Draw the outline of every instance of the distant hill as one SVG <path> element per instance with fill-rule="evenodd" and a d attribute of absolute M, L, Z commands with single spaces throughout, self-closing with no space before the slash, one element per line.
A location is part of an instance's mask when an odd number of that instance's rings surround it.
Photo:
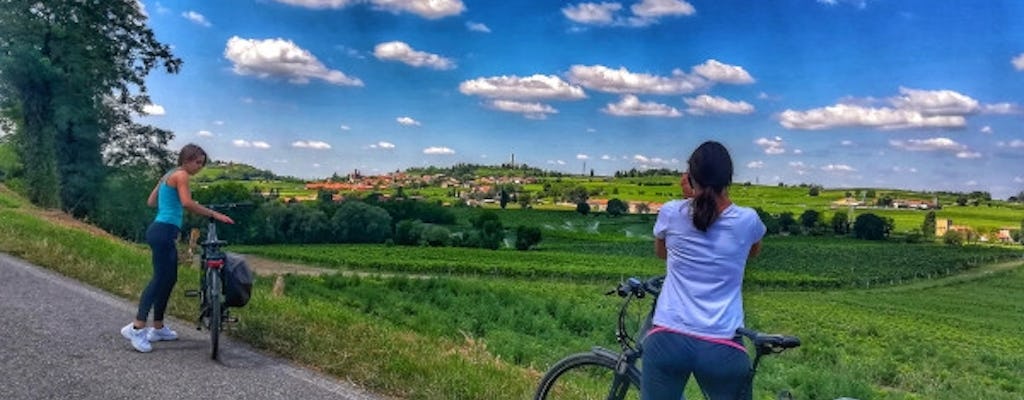
<path fill-rule="evenodd" d="M 200 182 L 209 182 L 221 180 L 245 180 L 249 181 L 260 180 L 290 181 L 299 182 L 304 182 L 304 180 L 298 178 L 287 176 L 279 176 L 268 170 L 264 170 L 242 163 L 232 162 L 212 161 L 193 178 Z"/>
<path fill-rule="evenodd" d="M 524 164 L 514 165 L 508 164 L 496 165 L 485 165 L 460 163 L 449 167 L 439 167 L 431 166 L 420 168 L 410 168 L 404 171 L 408 175 L 431 175 L 442 174 L 455 177 L 472 176 L 520 176 L 549 177 L 570 176 L 564 173 L 544 170 Z"/>

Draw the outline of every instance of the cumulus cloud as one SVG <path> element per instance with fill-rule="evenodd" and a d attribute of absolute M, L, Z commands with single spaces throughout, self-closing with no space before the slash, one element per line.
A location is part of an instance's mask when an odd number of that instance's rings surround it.
<path fill-rule="evenodd" d="M 962 128 L 966 126 L 966 116 L 982 112 L 996 114 L 1007 114 L 1019 112 L 1019 107 L 1010 103 L 983 105 L 973 98 L 951 90 L 920 90 L 901 87 L 899 95 L 885 100 L 893 107 L 873 107 L 863 104 L 857 104 L 852 100 L 831 106 L 803 111 L 786 110 L 779 115 L 780 124 L 789 129 L 819 130 L 846 127 L 866 127 L 885 130 L 916 128 Z M 870 99 L 859 103 L 876 103 L 876 99 Z"/>
<path fill-rule="evenodd" d="M 636 154 L 631 157 L 632 161 L 640 164 L 645 167 L 656 166 L 668 166 L 678 164 L 679 161 L 676 159 L 672 159 L 668 160 L 657 157 L 648 157 L 640 154 Z"/>
<path fill-rule="evenodd" d="M 422 154 L 437 155 L 451 155 L 455 154 L 455 151 L 449 148 L 445 147 L 432 146 L 424 149 Z"/>
<path fill-rule="evenodd" d="M 1014 58 L 1011 61 L 1015 69 L 1019 71 L 1024 71 L 1024 53 L 1021 53 L 1021 54 Z"/>
<path fill-rule="evenodd" d="M 522 102 L 510 100 L 502 100 L 493 100 L 488 103 L 491 108 L 502 111 L 523 114 L 524 117 L 531 119 L 546 119 L 548 114 L 554 114 L 559 112 L 549 105 L 536 102 Z"/>
<path fill-rule="evenodd" d="M 376 9 L 397 13 L 404 12 L 412 13 L 428 19 L 437 19 L 460 14 L 466 9 L 461 0 L 275 0 L 281 3 L 315 9 L 338 9 L 347 7 L 351 5 L 369 3 Z"/>
<path fill-rule="evenodd" d="M 434 54 L 415 50 L 406 43 L 399 41 L 391 41 L 376 45 L 374 51 L 374 56 L 381 60 L 398 61 L 414 67 L 426 67 L 438 70 L 447 70 L 455 68 L 455 63 L 450 59 Z"/>
<path fill-rule="evenodd" d="M 351 127 L 347 125 L 343 124 L 339 126 L 339 128 L 344 131 L 348 131 L 351 130 Z"/>
<path fill-rule="evenodd" d="M 466 24 L 467 29 L 475 32 L 490 33 L 491 31 L 488 26 L 482 23 L 473 22 L 471 21 L 467 21 Z"/>
<path fill-rule="evenodd" d="M 547 163 L 553 165 L 565 165 L 566 163 L 565 161 L 561 160 L 548 160 Z"/>
<path fill-rule="evenodd" d="M 304 148 L 315 149 L 319 150 L 330 149 L 331 147 L 328 143 L 320 141 L 308 141 L 300 140 L 292 143 L 292 147 L 299 148 Z"/>
<path fill-rule="evenodd" d="M 736 84 L 750 84 L 755 82 L 752 76 L 742 67 L 722 63 L 713 59 L 709 59 L 704 63 L 693 68 L 695 73 L 711 81 L 723 83 Z"/>
<path fill-rule="evenodd" d="M 383 149 L 387 150 L 394 149 L 396 146 L 392 143 L 384 141 L 380 141 L 380 142 L 373 144 L 370 145 L 370 148 L 377 149 Z"/>
<path fill-rule="evenodd" d="M 214 136 L 212 132 L 205 130 L 201 130 L 197 132 L 196 135 L 202 137 L 210 137 Z"/>
<path fill-rule="evenodd" d="M 162 116 L 166 114 L 164 107 L 160 105 L 154 104 L 148 104 L 143 107 L 143 114 L 153 116 Z"/>
<path fill-rule="evenodd" d="M 605 154 L 600 157 L 601 160 L 613 160 L 614 158 L 615 157 Z"/>
<path fill-rule="evenodd" d="M 967 124 L 964 117 L 960 115 L 950 115 L 926 116 L 917 111 L 886 108 L 873 108 L 854 105 L 839 104 L 805 111 L 786 110 L 779 114 L 780 125 L 789 129 L 818 130 L 846 127 L 867 127 L 886 130 L 914 128 L 962 128 Z"/>
<path fill-rule="evenodd" d="M 462 82 L 459 86 L 460 92 L 466 95 L 472 95 L 490 98 L 513 100 L 575 100 L 587 98 L 582 87 L 569 84 L 557 76 L 536 74 L 528 77 L 509 76 L 483 77 Z"/>
<path fill-rule="evenodd" d="M 792 169 L 799 175 L 804 175 L 809 171 L 811 167 L 800 161 L 792 161 L 787 164 Z"/>
<path fill-rule="evenodd" d="M 406 126 L 420 126 L 421 124 L 420 122 L 412 118 L 407 116 L 402 116 L 404 117 L 397 117 L 396 120 L 399 124 Z"/>
<path fill-rule="evenodd" d="M 890 140 L 889 143 L 893 147 L 909 151 L 922 152 L 932 152 L 936 151 L 952 153 L 958 158 L 965 159 L 973 159 L 982 157 L 981 153 L 971 150 L 965 145 L 948 138 L 940 137 L 932 138 L 920 140 L 915 139 L 905 140 Z"/>
<path fill-rule="evenodd" d="M 589 66 L 579 65 L 573 65 L 568 73 L 568 79 L 574 83 L 590 89 L 611 93 L 650 94 L 678 94 L 689 93 L 708 87 L 708 82 L 699 76 L 686 73 L 677 69 L 673 71 L 670 77 L 657 76 L 648 74 L 631 72 L 623 67 L 613 69 L 600 65 Z"/>
<path fill-rule="evenodd" d="M 696 97 L 683 99 L 685 103 L 691 107 L 686 111 L 693 115 L 716 114 L 749 114 L 754 111 L 754 107 L 750 104 L 742 101 L 734 102 L 721 97 L 705 95 L 701 95 Z"/>
<path fill-rule="evenodd" d="M 765 163 L 762 161 L 752 161 L 747 164 L 747 168 L 754 169 L 759 169 L 764 167 Z"/>
<path fill-rule="evenodd" d="M 253 141 L 251 146 L 257 148 L 262 149 L 268 149 L 271 147 L 267 142 L 261 141 Z"/>
<path fill-rule="evenodd" d="M 590 157 L 588 155 L 584 154 L 577 154 L 576 157 L 576 159 L 581 160 L 588 160 Z"/>
<path fill-rule="evenodd" d="M 849 140 L 843 140 L 839 143 L 843 146 L 853 146 L 854 144 L 855 143 Z"/>
<path fill-rule="evenodd" d="M 775 155 L 784 154 L 786 151 L 784 147 L 783 141 L 781 137 L 776 136 L 775 138 L 771 139 L 764 137 L 757 139 L 753 142 L 764 150 L 765 154 L 771 155 Z"/>
<path fill-rule="evenodd" d="M 667 105 L 654 102 L 641 102 L 636 95 L 623 95 L 618 103 L 609 103 L 601 110 L 608 114 L 618 116 L 641 116 L 664 117 L 680 117 L 682 114 L 675 108 Z"/>
<path fill-rule="evenodd" d="M 236 139 L 232 141 L 232 145 L 236 147 L 245 148 L 247 148 L 252 147 L 252 143 L 246 140 L 242 139 Z"/>
<path fill-rule="evenodd" d="M 696 12 L 695 8 L 685 0 L 643 0 L 629 7 L 629 13 L 618 13 L 623 10 L 622 4 L 617 2 L 583 3 L 567 6 L 561 10 L 563 15 L 571 21 L 584 25 L 642 27 L 657 23 L 661 18 L 677 16 L 689 16 Z"/>
<path fill-rule="evenodd" d="M 194 23 L 205 27 L 209 27 L 213 25 L 201 14 L 197 12 L 189 10 L 191 11 L 183 12 L 181 15 L 185 18 Z"/>
<path fill-rule="evenodd" d="M 350 77 L 340 71 L 329 69 L 308 51 L 298 46 L 290 40 L 280 39 L 244 39 L 234 35 L 228 41 L 223 55 L 233 63 L 233 71 L 240 75 L 251 75 L 263 78 L 269 78 L 273 77 L 286 79 L 290 82 L 300 84 L 308 83 L 310 79 L 319 79 L 335 85 L 348 86 L 363 86 L 363 82 L 357 78 Z"/>

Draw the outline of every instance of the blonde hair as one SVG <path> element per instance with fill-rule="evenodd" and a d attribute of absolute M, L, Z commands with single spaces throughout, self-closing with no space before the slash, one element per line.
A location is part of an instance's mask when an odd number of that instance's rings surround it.
<path fill-rule="evenodd" d="M 205 166 L 208 161 L 207 153 L 199 146 L 195 144 L 189 143 L 182 148 L 179 153 L 177 164 L 179 167 L 184 165 L 187 162 L 193 161 L 200 157 L 204 158 L 203 165 Z"/>

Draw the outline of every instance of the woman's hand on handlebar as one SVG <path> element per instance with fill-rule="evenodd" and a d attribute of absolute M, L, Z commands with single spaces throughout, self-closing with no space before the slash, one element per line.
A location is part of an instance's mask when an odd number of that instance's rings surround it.
<path fill-rule="evenodd" d="M 215 211 L 212 217 L 218 221 L 222 223 L 229 224 L 234 224 L 234 221 L 228 216 L 224 214 Z"/>

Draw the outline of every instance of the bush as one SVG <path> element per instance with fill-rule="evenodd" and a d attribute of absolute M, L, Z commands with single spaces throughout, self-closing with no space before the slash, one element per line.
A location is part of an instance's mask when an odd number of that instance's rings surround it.
<path fill-rule="evenodd" d="M 953 246 L 959 246 L 963 245 L 964 239 L 963 235 L 959 232 L 951 230 L 949 230 L 942 237 L 943 241 L 946 245 Z"/>
<path fill-rule="evenodd" d="M 451 234 L 450 230 L 442 226 L 436 225 L 426 225 L 423 229 L 422 236 L 423 242 L 432 247 L 441 247 L 448 246 L 451 242 Z"/>
<path fill-rule="evenodd" d="M 423 236 L 424 229 L 424 225 L 420 220 L 416 219 L 417 220 L 402 220 L 396 224 L 393 242 L 399 245 L 414 246 L 419 245 Z"/>
<path fill-rule="evenodd" d="M 582 215 L 588 215 L 590 211 L 590 207 L 588 203 L 584 202 L 580 202 L 578 203 L 577 204 L 576 211 Z"/>
<path fill-rule="evenodd" d="M 855 220 L 853 228 L 854 234 L 856 238 L 870 240 L 882 240 L 885 238 L 886 230 L 886 221 L 874 214 L 868 213 L 858 215 Z"/>
<path fill-rule="evenodd" d="M 628 211 L 628 207 L 625 202 L 617 198 L 613 198 L 608 201 L 607 206 L 607 214 L 610 216 L 615 217 L 625 213 Z"/>
<path fill-rule="evenodd" d="M 542 233 L 540 228 L 536 227 L 529 227 L 521 225 L 516 228 L 516 241 L 515 245 L 517 250 L 528 250 L 540 242 L 542 238 Z"/>

